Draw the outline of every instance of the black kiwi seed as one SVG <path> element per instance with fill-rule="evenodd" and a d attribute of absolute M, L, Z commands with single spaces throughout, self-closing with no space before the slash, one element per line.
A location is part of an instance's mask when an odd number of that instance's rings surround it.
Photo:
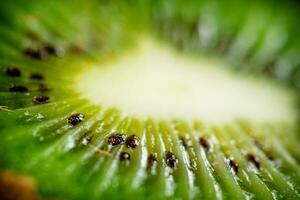
<path fill-rule="evenodd" d="M 206 150 L 204 151 L 209 151 L 210 147 L 209 141 L 205 138 L 204 137 L 200 137 L 199 142 L 201 146 Z"/>
<path fill-rule="evenodd" d="M 85 116 L 82 114 L 79 113 L 71 115 L 68 119 L 68 123 L 73 126 L 77 125 L 78 124 L 82 121 L 83 121 L 83 120 Z"/>
<path fill-rule="evenodd" d="M 233 170 L 236 174 L 238 171 L 239 166 L 237 162 L 235 160 L 231 159 L 229 159 L 228 163 L 229 161 L 229 165 Z"/>
<path fill-rule="evenodd" d="M 138 136 L 134 135 L 130 135 L 126 140 L 126 146 L 129 148 L 134 148 L 139 145 L 139 140 Z"/>
<path fill-rule="evenodd" d="M 40 104 L 47 103 L 50 98 L 47 96 L 36 96 L 33 98 L 33 102 L 36 104 Z"/>
<path fill-rule="evenodd" d="M 18 68 L 14 67 L 10 67 L 12 68 L 7 68 L 5 72 L 6 74 L 7 75 L 13 77 L 20 77 L 21 76 L 21 72 Z"/>
<path fill-rule="evenodd" d="M 172 152 L 168 151 L 166 153 L 165 160 L 167 165 L 172 168 L 175 168 L 178 162 L 177 158 L 176 157 Z"/>
<path fill-rule="evenodd" d="M 44 78 L 44 76 L 42 74 L 38 73 L 33 73 L 30 75 L 30 79 L 37 80 L 43 80 Z"/>
<path fill-rule="evenodd" d="M 46 56 L 46 52 L 42 50 L 38 49 L 27 48 L 24 50 L 24 54 L 29 57 L 39 60 L 43 60 Z"/>
<path fill-rule="evenodd" d="M 121 152 L 119 156 L 119 159 L 122 161 L 130 160 L 130 154 L 126 152 Z"/>
<path fill-rule="evenodd" d="M 259 158 L 256 158 L 253 154 L 249 153 L 250 154 L 246 154 L 248 155 L 246 156 L 248 161 L 251 162 L 258 170 L 260 167 L 260 163 L 258 159 Z"/>
<path fill-rule="evenodd" d="M 124 134 L 115 134 L 111 135 L 108 139 L 108 143 L 113 146 L 121 144 L 123 144 L 126 138 L 126 135 Z"/>
<path fill-rule="evenodd" d="M 29 91 L 27 87 L 20 85 L 12 85 L 9 89 L 10 92 L 28 92 Z"/>
<path fill-rule="evenodd" d="M 157 164 L 157 158 L 155 154 L 149 154 L 148 159 L 147 157 L 147 161 L 148 167 L 152 167 L 156 162 Z"/>

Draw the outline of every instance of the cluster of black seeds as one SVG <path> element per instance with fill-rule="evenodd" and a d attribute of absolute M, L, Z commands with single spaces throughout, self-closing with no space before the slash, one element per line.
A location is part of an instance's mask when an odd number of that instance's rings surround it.
<path fill-rule="evenodd" d="M 168 166 L 172 168 L 175 168 L 178 162 L 177 158 L 176 157 L 172 152 L 168 151 L 167 150 L 165 157 L 165 161 Z"/>
<path fill-rule="evenodd" d="M 13 77 L 19 77 L 21 76 L 21 72 L 18 68 L 14 67 L 9 67 L 5 70 L 5 74 L 8 76 Z M 26 86 L 20 85 L 15 85 L 13 84 L 8 88 L 9 92 L 20 92 L 25 93 L 23 92 L 28 92 L 29 90 Z"/>
<path fill-rule="evenodd" d="M 38 90 L 36 91 L 42 92 L 46 92 L 50 91 L 50 88 L 43 82 L 45 78 L 43 74 L 36 72 L 32 72 L 34 73 L 31 73 L 29 78 L 32 80 L 37 81 L 38 81 L 37 85 L 38 84 L 36 89 Z"/>
<path fill-rule="evenodd" d="M 82 114 L 79 113 L 71 115 L 68 119 L 68 124 L 74 126 L 78 124 L 82 121 L 83 121 L 83 120 L 85 116 Z"/>
<path fill-rule="evenodd" d="M 139 140 L 138 136 L 134 135 L 134 134 L 127 137 L 127 135 L 123 134 L 116 133 L 109 136 L 107 141 L 109 145 L 114 146 L 118 145 L 123 144 L 125 143 L 128 148 L 132 148 L 133 149 L 139 145 Z M 121 161 L 130 160 L 130 154 L 127 152 L 121 152 L 119 156 L 119 158 Z"/>
<path fill-rule="evenodd" d="M 120 145 L 118 144 L 123 144 L 126 138 L 126 135 L 124 134 L 114 134 L 110 136 L 109 135 L 108 142 L 109 144 L 113 146 Z"/>
<path fill-rule="evenodd" d="M 55 56 L 60 56 L 62 55 L 62 51 L 59 48 L 52 44 L 48 43 L 44 44 L 39 48 L 34 49 L 29 47 L 24 49 L 24 53 L 25 55 L 34 59 L 41 60 L 45 59 L 46 57 L 50 55 Z"/>
<path fill-rule="evenodd" d="M 46 56 L 46 52 L 40 49 L 39 49 L 28 48 L 24 49 L 24 54 L 29 57 L 34 58 L 32 59 L 43 60 Z"/>
<path fill-rule="evenodd" d="M 33 99 L 33 103 L 36 104 L 42 104 L 47 103 L 50 98 L 51 97 L 45 96 L 35 96 Z"/>
<path fill-rule="evenodd" d="M 140 141 L 138 137 L 139 136 L 134 135 L 134 134 L 127 137 L 128 136 L 124 134 L 120 134 L 116 133 L 117 134 L 112 134 L 108 139 L 108 144 L 114 146 L 125 143 L 128 148 L 133 148 L 133 149 L 139 145 Z"/>
<path fill-rule="evenodd" d="M 13 77 L 20 77 L 22 73 L 21 74 L 21 70 L 16 67 L 9 67 L 5 70 L 5 74 L 8 76 Z M 14 85 L 14 84 L 10 86 L 8 90 L 11 92 L 15 92 L 24 93 L 29 91 L 29 90 L 26 86 L 22 85 Z M 47 96 L 39 95 L 41 96 L 37 96 L 33 97 L 32 102 L 35 104 L 40 104 L 47 103 L 50 98 L 51 97 Z M 44 76 L 42 74 L 38 73 L 32 73 L 29 78 L 35 80 L 40 80 L 38 81 L 44 80 Z M 40 83 L 38 86 L 38 91 L 42 92 L 47 91 L 49 91 L 49 89 L 44 83 Z"/>

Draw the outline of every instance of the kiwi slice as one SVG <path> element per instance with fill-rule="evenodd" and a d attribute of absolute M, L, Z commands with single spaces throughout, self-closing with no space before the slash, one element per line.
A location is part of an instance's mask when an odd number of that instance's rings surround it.
<path fill-rule="evenodd" d="M 16 0 L 3 3 L 0 8 L 0 169 L 0 199 L 300 199 L 299 103 L 300 81 L 300 51 L 299 4 L 293 1 L 256 1 L 247 2 L 235 0 L 203 1 L 161 1 L 139 0 L 114 1 L 86 0 L 60 1 Z"/>

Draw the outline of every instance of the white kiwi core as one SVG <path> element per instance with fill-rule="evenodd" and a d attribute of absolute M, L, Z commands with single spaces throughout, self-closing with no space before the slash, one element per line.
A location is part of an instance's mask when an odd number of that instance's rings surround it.
<path fill-rule="evenodd" d="M 129 115 L 140 117 L 150 117 L 156 119 L 172 119 L 177 118 L 187 120 L 199 120 L 209 123 L 224 123 L 238 119 L 243 119 L 254 122 L 272 123 L 283 122 L 293 122 L 296 118 L 296 113 L 293 104 L 293 95 L 285 89 L 268 81 L 255 77 L 249 77 L 231 72 L 226 69 L 226 64 L 211 58 L 187 56 L 173 50 L 172 48 L 153 40 L 143 39 L 135 50 L 130 50 L 118 58 L 104 63 L 86 66 L 84 70 L 78 77 L 76 88 L 82 96 L 88 99 L 93 103 L 108 107 L 114 107 L 118 108 Z"/>

